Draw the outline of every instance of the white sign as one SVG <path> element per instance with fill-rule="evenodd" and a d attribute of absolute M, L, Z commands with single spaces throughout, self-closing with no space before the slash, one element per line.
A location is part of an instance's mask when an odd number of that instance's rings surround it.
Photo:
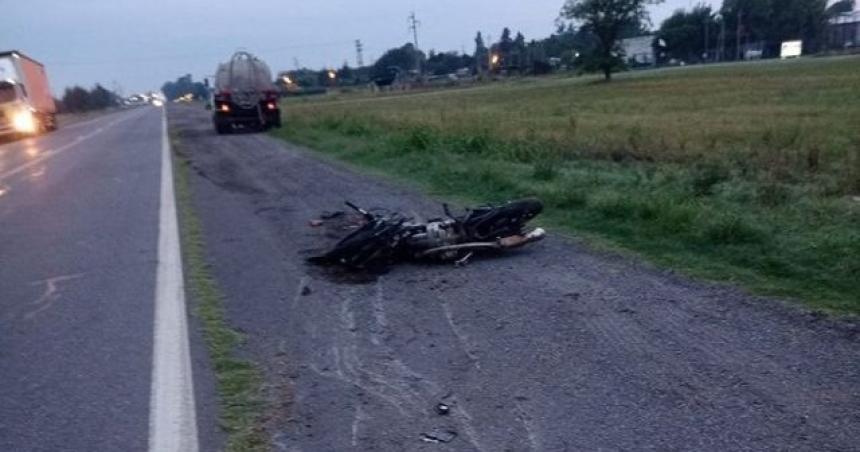
<path fill-rule="evenodd" d="M 781 50 L 781 59 L 784 59 L 800 57 L 802 54 L 802 49 L 803 41 L 799 40 L 793 41 L 786 41 L 782 43 Z"/>

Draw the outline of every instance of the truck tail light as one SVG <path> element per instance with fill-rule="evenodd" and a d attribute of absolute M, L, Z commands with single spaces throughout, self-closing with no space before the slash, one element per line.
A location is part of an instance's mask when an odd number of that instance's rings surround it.
<path fill-rule="evenodd" d="M 220 111 L 223 112 L 230 112 L 230 108 L 228 104 L 221 104 L 219 108 Z"/>
<path fill-rule="evenodd" d="M 272 110 L 276 109 L 276 104 L 273 102 L 268 102 L 267 104 L 267 108 L 270 110 Z"/>

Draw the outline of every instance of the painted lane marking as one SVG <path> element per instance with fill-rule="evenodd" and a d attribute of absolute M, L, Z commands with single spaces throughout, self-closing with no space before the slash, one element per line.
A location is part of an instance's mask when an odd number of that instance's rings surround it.
<path fill-rule="evenodd" d="M 149 431 L 149 452 L 197 452 L 199 448 L 188 331 L 178 224 L 173 181 L 172 166 L 168 136 L 166 113 L 162 110 L 162 161 L 157 275 L 156 279 L 152 378 L 150 404 Z"/>

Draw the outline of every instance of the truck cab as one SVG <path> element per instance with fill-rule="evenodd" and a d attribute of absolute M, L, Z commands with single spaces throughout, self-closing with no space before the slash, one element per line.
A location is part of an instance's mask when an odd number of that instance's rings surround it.
<path fill-rule="evenodd" d="M 7 135 L 34 135 L 57 128 L 56 117 L 56 106 L 50 91 L 46 73 L 42 64 L 17 51 L 0 52 L 0 136 Z"/>
<path fill-rule="evenodd" d="M 0 81 L 0 135 L 23 134 L 33 134 L 39 131 L 39 122 L 36 118 L 36 112 L 27 101 L 26 88 L 22 85 L 10 80 Z"/>

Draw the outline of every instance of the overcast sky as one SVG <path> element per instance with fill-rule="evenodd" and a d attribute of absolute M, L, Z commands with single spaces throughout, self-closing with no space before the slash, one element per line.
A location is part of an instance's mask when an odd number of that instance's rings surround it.
<path fill-rule="evenodd" d="M 3 2 L 0 51 L 17 49 L 45 63 L 55 94 L 72 84 L 90 86 L 98 82 L 109 88 L 121 87 L 125 93 L 156 89 L 165 81 L 189 72 L 198 80 L 213 72 L 218 62 L 227 59 L 238 47 L 244 47 L 266 60 L 274 71 L 293 68 L 295 63 L 312 68 L 342 65 L 346 60 L 354 67 L 356 60 L 354 41 L 361 38 L 365 49 L 365 63 L 371 62 L 389 48 L 412 40 L 406 18 L 413 9 L 420 21 L 419 44 L 422 49 L 473 51 L 475 33 L 479 30 L 497 40 L 504 25 L 523 32 L 527 39 L 546 37 L 551 33 L 563 0 L 320 0 L 316 1 L 244 0 L 9 0 Z M 675 9 L 691 7 L 700 0 L 668 0 L 652 10 L 655 26 Z M 717 5 L 721 0 L 708 0 Z"/>

